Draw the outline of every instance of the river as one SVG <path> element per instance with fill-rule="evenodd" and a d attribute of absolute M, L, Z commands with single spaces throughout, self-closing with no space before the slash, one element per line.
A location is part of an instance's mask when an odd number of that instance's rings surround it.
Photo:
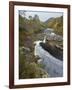
<path fill-rule="evenodd" d="M 42 41 L 36 41 L 36 43 L 34 53 L 35 57 L 36 55 L 39 56 L 41 58 L 41 62 L 40 63 L 44 65 L 44 68 L 43 69 L 48 72 L 50 78 L 51 77 L 62 77 L 63 75 L 63 61 L 58 59 L 53 56 L 48 52 L 43 49 L 40 45 L 39 43 Z"/>

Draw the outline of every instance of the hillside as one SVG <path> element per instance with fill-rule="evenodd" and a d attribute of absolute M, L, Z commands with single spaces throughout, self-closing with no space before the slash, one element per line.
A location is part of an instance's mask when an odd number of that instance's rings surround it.
<path fill-rule="evenodd" d="M 53 28 L 56 34 L 63 35 L 63 16 L 55 18 L 52 18 L 48 19 L 45 23 L 47 24 L 48 28 Z"/>
<path fill-rule="evenodd" d="M 33 44 L 35 40 L 37 40 L 38 37 L 40 37 L 39 33 L 43 32 L 41 31 L 45 29 L 45 24 L 38 19 L 40 18 L 36 15 L 32 18 L 30 15 L 28 20 L 26 17 L 21 17 L 23 16 L 19 15 L 19 77 L 20 79 L 29 78 L 39 78 L 44 77 L 44 74 L 47 78 L 48 77 L 48 73 L 42 69 L 43 65 L 42 64 L 38 64 L 37 61 L 37 59 L 34 55 L 34 44 Z"/>
<path fill-rule="evenodd" d="M 25 31 L 31 34 L 35 33 L 39 33 L 41 30 L 45 29 L 45 24 L 39 20 L 39 18 L 36 14 L 34 18 L 33 19 L 30 15 L 28 20 L 27 18 L 21 16 L 20 14 L 19 16 L 19 25 L 20 29 L 24 29 Z"/>

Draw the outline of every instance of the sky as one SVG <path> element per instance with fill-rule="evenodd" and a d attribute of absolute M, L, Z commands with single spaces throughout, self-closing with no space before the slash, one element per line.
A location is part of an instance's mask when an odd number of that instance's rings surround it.
<path fill-rule="evenodd" d="M 20 9 L 19 14 L 23 15 L 23 12 L 25 12 L 25 17 L 28 18 L 30 16 L 34 17 L 35 13 L 36 14 L 38 15 L 40 20 L 43 21 L 45 21 L 49 19 L 50 18 L 55 17 L 53 18 L 58 17 L 59 17 L 63 15 L 63 13 L 59 12 L 50 12 L 46 11 L 48 12 L 44 11 L 27 11 L 21 10 Z"/>

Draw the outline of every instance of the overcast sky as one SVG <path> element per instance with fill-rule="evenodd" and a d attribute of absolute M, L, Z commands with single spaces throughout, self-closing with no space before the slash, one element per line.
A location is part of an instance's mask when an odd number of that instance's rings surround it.
<path fill-rule="evenodd" d="M 49 19 L 50 18 L 54 17 L 58 17 L 63 16 L 63 13 L 59 12 L 50 12 L 46 11 L 48 12 L 42 11 L 43 12 L 39 11 L 26 11 L 25 14 L 26 18 L 30 17 L 29 16 L 35 17 L 34 16 L 36 13 L 38 15 L 40 20 L 43 21 L 45 21 Z M 22 16 L 23 13 L 21 13 L 25 11 L 24 10 L 20 10 L 19 12 Z"/>

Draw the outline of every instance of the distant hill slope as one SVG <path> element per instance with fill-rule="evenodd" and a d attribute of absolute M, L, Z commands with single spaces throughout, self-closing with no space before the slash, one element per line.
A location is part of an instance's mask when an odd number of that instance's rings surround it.
<path fill-rule="evenodd" d="M 50 18 L 49 19 L 44 22 L 47 23 L 51 22 L 54 18 L 52 17 Z"/>
<path fill-rule="evenodd" d="M 52 18 L 48 19 L 45 23 L 47 24 L 48 28 L 53 28 L 55 32 L 56 33 L 60 35 L 63 35 L 63 16 L 55 18 Z"/>

